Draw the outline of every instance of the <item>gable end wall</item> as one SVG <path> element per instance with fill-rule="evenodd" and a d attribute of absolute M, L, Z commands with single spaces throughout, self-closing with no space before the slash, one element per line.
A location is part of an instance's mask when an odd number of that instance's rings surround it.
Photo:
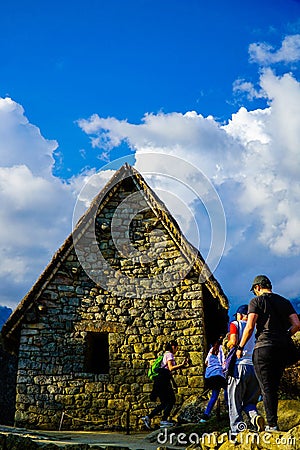
<path fill-rule="evenodd" d="M 136 429 L 140 426 L 139 419 L 153 404 L 148 401 L 152 386 L 146 375 L 149 366 L 168 340 L 176 337 L 180 347 L 176 359 L 181 362 L 187 351 L 191 360 L 191 366 L 178 372 L 175 377 L 178 386 L 177 406 L 192 395 L 201 393 L 203 387 L 204 359 L 207 348 L 204 320 L 202 289 L 198 276 L 169 234 L 141 196 L 139 210 L 145 209 L 134 217 L 130 231 L 130 240 L 139 253 L 134 259 L 120 253 L 110 233 L 111 220 L 120 204 L 132 192 L 120 187 L 117 193 L 98 213 L 96 223 L 97 246 L 88 230 L 84 235 L 85 242 L 81 249 L 86 252 L 85 259 L 88 270 L 99 270 L 97 253 L 100 249 L 105 260 L 109 262 L 108 284 L 104 286 L 92 280 L 82 268 L 74 248 L 69 254 L 34 305 L 27 314 L 22 326 L 19 353 L 15 425 L 48 429 L 57 429 L 64 412 L 64 426 L 69 429 L 82 429 L 86 427 L 117 429 L 126 425 L 126 411 L 130 410 L 130 425 Z M 84 371 L 88 332 L 108 332 L 109 348 L 109 374 L 94 374 Z M 128 215 L 119 215 L 118 230 L 128 227 Z M 127 279 L 126 290 L 120 282 Z M 136 208 L 132 204 L 132 215 Z M 110 227 L 101 227 L 104 223 Z"/>

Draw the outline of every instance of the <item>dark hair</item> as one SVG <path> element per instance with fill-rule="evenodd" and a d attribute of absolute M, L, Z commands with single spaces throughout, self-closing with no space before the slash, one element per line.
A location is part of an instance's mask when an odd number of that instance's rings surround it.
<path fill-rule="evenodd" d="M 173 348 L 171 347 L 178 347 L 178 342 L 175 340 L 171 340 L 173 341 L 168 342 L 165 347 L 165 351 L 171 351 L 172 353 Z"/>
<path fill-rule="evenodd" d="M 212 352 L 212 354 L 217 356 L 219 352 L 219 348 L 222 343 L 223 339 L 222 335 L 221 338 L 220 336 L 214 344 L 213 344 L 211 352 Z"/>
<path fill-rule="evenodd" d="M 263 280 L 259 283 L 258 284 L 261 288 L 272 289 L 272 285 L 271 282 L 267 281 L 268 280 Z"/>

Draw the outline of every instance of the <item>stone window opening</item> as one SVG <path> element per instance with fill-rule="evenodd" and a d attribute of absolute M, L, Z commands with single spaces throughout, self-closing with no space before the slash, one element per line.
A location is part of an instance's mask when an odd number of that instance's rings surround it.
<path fill-rule="evenodd" d="M 109 346 L 108 333 L 102 332 L 87 332 L 86 341 L 85 366 L 85 372 L 89 373 L 98 374 L 109 374 Z"/>

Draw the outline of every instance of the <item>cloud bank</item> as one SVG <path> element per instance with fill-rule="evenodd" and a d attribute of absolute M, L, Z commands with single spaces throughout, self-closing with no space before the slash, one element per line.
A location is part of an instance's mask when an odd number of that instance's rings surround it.
<path fill-rule="evenodd" d="M 146 153 L 161 153 L 182 158 L 193 164 L 212 180 L 223 202 L 228 226 L 227 243 L 222 264 L 228 266 L 224 271 L 229 278 L 229 265 L 233 275 L 241 271 L 246 279 L 261 271 L 267 272 L 277 278 L 277 286 L 283 288 L 286 295 L 300 296 L 299 272 L 296 260 L 300 253 L 300 117 L 300 82 L 289 72 L 280 76 L 266 66 L 261 73 L 257 87 L 246 81 L 240 90 L 247 92 L 253 98 L 265 98 L 267 107 L 250 111 L 242 106 L 225 125 L 219 123 L 211 116 L 205 117 L 195 112 L 160 114 L 146 114 L 139 125 L 111 118 L 103 118 L 95 114 L 88 119 L 80 120 L 79 125 L 83 131 L 91 136 L 94 147 L 108 150 L 125 141 L 134 153 L 138 170 L 147 172 L 147 167 L 143 166 L 141 156 Z M 252 44 L 249 49 L 251 59 L 263 64 L 279 62 L 294 62 L 300 59 L 299 35 L 285 38 L 280 49 L 276 51 L 262 44 Z M 186 183 L 191 184 L 191 174 L 187 174 Z M 188 234 L 188 226 L 182 221 L 183 229 Z M 159 183 L 152 180 L 153 187 L 159 188 Z M 241 293 L 241 284 L 234 282 Z M 257 256 L 257 263 L 250 261 Z M 242 291 L 246 296 L 246 289 L 242 287 Z M 238 84 L 233 87 L 238 91 Z"/>
<path fill-rule="evenodd" d="M 0 250 L 2 256 L 0 262 L 0 286 L 1 303 L 11 307 L 15 307 L 43 269 L 64 238 L 70 230 L 71 217 L 74 201 L 74 194 L 70 186 L 52 175 L 52 171 L 54 163 L 53 153 L 57 146 L 57 142 L 48 140 L 42 137 L 38 128 L 28 121 L 21 106 L 9 98 L 1 98 L 0 103 L 0 199 L 1 206 L 0 215 Z"/>
<path fill-rule="evenodd" d="M 265 109 L 248 111 L 243 107 L 230 119 L 227 125 L 220 125 L 211 117 L 205 117 L 195 112 L 145 115 L 140 126 L 111 118 L 105 119 L 95 115 L 88 120 L 81 120 L 79 123 L 84 132 L 94 134 L 93 142 L 96 147 L 100 141 L 102 149 L 105 140 L 108 147 L 126 140 L 136 157 L 138 170 L 147 171 L 139 163 L 139 157 L 144 153 L 164 153 L 186 159 L 204 172 L 215 183 L 222 197 L 222 187 L 229 184 L 235 189 L 235 207 L 230 199 L 223 197 L 226 214 L 231 220 L 244 222 L 243 217 L 255 217 L 260 225 L 257 229 L 257 236 L 261 243 L 276 255 L 298 255 L 300 251 L 300 198 L 299 194 L 300 154 L 300 84 L 290 73 L 278 78 L 270 69 L 261 74 L 260 86 L 270 105 Z M 158 166 L 157 171 L 163 169 Z"/>
<path fill-rule="evenodd" d="M 300 34 L 286 36 L 283 41 L 280 48 L 276 51 L 270 44 L 264 43 L 252 43 L 249 47 L 250 62 L 254 62 L 262 65 L 267 66 L 278 63 L 287 63 L 298 62 L 300 58 Z"/>

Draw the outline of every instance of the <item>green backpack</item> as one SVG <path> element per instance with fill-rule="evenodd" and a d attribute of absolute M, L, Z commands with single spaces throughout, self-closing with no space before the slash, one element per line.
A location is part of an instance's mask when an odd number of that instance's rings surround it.
<path fill-rule="evenodd" d="M 163 355 L 159 355 L 161 356 L 158 356 L 149 369 L 147 374 L 150 380 L 153 381 L 153 380 L 158 374 L 158 372 L 161 366 L 161 363 L 163 359 Z"/>

